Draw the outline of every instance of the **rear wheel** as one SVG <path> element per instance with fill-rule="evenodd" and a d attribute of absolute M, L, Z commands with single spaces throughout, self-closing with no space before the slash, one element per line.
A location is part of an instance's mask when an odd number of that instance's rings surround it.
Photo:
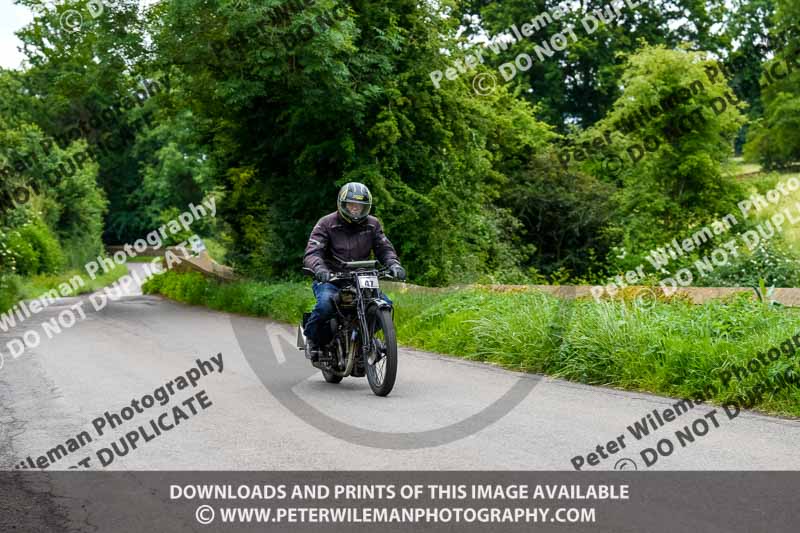
<path fill-rule="evenodd" d="M 387 396 L 393 388 L 396 378 L 398 359 L 395 328 L 393 322 L 390 309 L 383 309 L 373 308 L 368 317 L 368 323 L 372 345 L 366 367 L 367 379 L 374 394 L 378 396 Z"/>

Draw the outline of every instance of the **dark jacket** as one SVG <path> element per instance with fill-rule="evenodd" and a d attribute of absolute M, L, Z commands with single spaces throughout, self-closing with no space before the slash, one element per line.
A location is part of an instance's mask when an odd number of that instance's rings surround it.
<path fill-rule="evenodd" d="M 320 219 L 311 233 L 304 256 L 304 266 L 316 272 L 320 269 L 331 271 L 342 271 L 341 261 L 361 261 L 370 259 L 370 253 L 374 250 L 376 258 L 386 267 L 399 263 L 395 249 L 384 233 L 381 225 L 377 218 L 370 216 L 361 224 L 350 224 L 343 220 L 337 211 Z"/>

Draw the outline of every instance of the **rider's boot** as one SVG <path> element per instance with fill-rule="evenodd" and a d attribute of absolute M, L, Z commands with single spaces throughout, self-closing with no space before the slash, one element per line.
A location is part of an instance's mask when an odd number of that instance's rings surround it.
<path fill-rule="evenodd" d="M 305 348 L 305 357 L 313 362 L 318 362 L 319 359 L 320 349 L 319 345 L 311 339 L 306 339 Z"/>

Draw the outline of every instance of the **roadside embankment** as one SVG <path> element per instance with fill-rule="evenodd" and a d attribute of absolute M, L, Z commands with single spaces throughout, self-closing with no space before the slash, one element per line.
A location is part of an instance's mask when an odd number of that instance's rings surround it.
<path fill-rule="evenodd" d="M 386 291 L 395 303 L 398 338 L 403 345 L 500 365 L 510 369 L 541 373 L 589 384 L 644 391 L 674 397 L 701 398 L 720 403 L 731 402 L 777 414 L 800 416 L 800 366 L 800 310 L 766 305 L 753 299 L 753 293 L 734 295 L 696 305 L 684 298 L 646 299 L 634 297 L 603 301 L 586 298 L 565 299 L 534 289 L 499 290 L 495 288 L 476 287 L 424 290 L 387 286 Z M 143 287 L 145 293 L 162 295 L 175 300 L 227 312 L 259 316 L 296 324 L 314 302 L 308 283 L 262 283 L 250 281 L 219 283 L 196 273 L 167 273 L 150 279 Z M 768 388 L 764 385 L 780 374 L 784 386 Z M 732 376 L 731 368 L 747 369 Z"/>

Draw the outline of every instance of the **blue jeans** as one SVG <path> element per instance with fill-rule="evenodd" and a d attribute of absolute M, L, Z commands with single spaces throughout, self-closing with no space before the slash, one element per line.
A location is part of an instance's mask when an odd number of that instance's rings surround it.
<path fill-rule="evenodd" d="M 332 339 L 332 334 L 328 325 L 329 320 L 336 315 L 334 300 L 340 289 L 335 285 L 331 283 L 320 283 L 314 280 L 312 288 L 317 302 L 306 324 L 304 332 L 307 338 L 321 346 L 327 345 Z M 380 296 L 390 304 L 394 303 L 382 291 Z"/>

